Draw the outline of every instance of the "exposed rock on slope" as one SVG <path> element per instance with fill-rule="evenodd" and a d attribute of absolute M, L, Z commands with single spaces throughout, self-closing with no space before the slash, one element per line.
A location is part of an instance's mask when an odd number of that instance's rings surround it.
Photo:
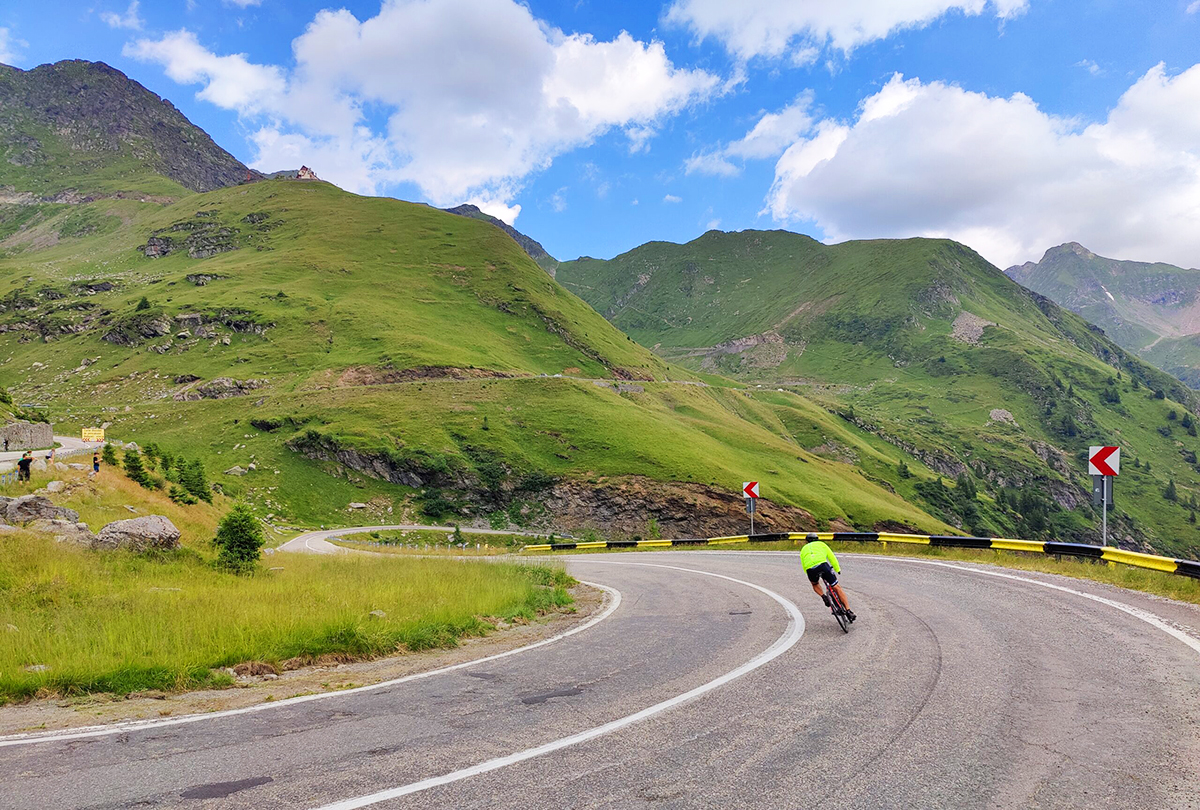
<path fill-rule="evenodd" d="M 63 190 L 54 177 L 77 167 L 86 182 L 75 184 L 87 192 L 86 168 L 119 158 L 166 177 L 193 191 L 206 191 L 243 182 L 248 168 L 217 145 L 170 103 L 105 63 L 79 60 L 66 60 L 25 71 L 0 64 L 0 166 L 21 167 L 21 173 L 0 171 L 0 185 L 11 185 L 5 175 L 42 181 L 15 190 L 45 194 Z"/>
<path fill-rule="evenodd" d="M 546 251 L 540 243 L 522 233 L 506 223 L 481 211 L 477 206 L 470 204 L 465 204 L 449 209 L 445 209 L 448 213 L 488 222 L 499 228 L 507 234 L 543 269 L 554 278 L 559 262 Z"/>

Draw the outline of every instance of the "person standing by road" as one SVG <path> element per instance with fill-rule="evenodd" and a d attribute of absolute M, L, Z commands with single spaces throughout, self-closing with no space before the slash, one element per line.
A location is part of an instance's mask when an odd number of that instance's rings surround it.
<path fill-rule="evenodd" d="M 93 466 L 93 472 L 98 474 L 100 467 L 100 457 L 98 453 L 94 453 L 92 462 Z"/>
<path fill-rule="evenodd" d="M 18 481 L 29 481 L 31 477 L 31 467 L 33 460 L 32 453 L 27 450 L 17 464 L 18 470 Z"/>

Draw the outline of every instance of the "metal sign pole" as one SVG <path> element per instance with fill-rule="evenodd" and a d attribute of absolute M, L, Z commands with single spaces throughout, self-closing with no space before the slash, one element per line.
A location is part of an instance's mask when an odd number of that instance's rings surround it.
<path fill-rule="evenodd" d="M 1104 481 L 1104 487 L 1102 513 L 1102 546 L 1107 546 L 1107 513 L 1109 497 L 1109 491 L 1108 482 Z"/>

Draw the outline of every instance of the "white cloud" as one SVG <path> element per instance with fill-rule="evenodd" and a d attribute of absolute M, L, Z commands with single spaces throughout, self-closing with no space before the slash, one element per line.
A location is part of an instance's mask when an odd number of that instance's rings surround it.
<path fill-rule="evenodd" d="M 554 211 L 560 213 L 566 210 L 568 206 L 565 194 L 567 187 L 561 187 L 550 197 L 551 206 Z"/>
<path fill-rule="evenodd" d="M 793 0 L 789 2 L 774 0 L 675 0 L 667 12 L 667 20 L 687 27 L 700 38 L 715 37 L 738 59 L 747 60 L 757 56 L 776 58 L 787 56 L 796 64 L 810 64 L 816 60 L 818 51 L 828 45 L 845 52 L 866 43 L 884 38 L 898 30 L 923 26 L 950 12 L 977 15 L 989 11 L 1002 20 L 1018 15 L 1026 9 L 1029 0 Z"/>
<path fill-rule="evenodd" d="M 20 60 L 20 51 L 27 47 L 28 43 L 15 37 L 7 27 L 0 27 L 0 63 L 10 65 L 14 65 Z"/>
<path fill-rule="evenodd" d="M 682 198 L 678 196 L 670 194 L 666 194 L 663 199 L 663 202 L 666 203 L 673 204 L 682 202 Z"/>
<path fill-rule="evenodd" d="M 1172 78 L 1160 64 L 1145 74 L 1126 91 L 1104 122 L 1088 125 L 1047 114 L 1023 93 L 1001 99 L 939 82 L 925 83 L 895 75 L 879 92 L 863 101 L 856 121 L 822 120 L 779 159 L 767 206 L 777 220 L 814 220 L 831 240 L 872 237 L 943 236 L 964 241 L 1001 266 L 1039 257 L 1046 248 L 1073 239 L 1104 255 L 1200 266 L 1200 119 L 1200 64 Z"/>
<path fill-rule="evenodd" d="M 1103 72 L 1102 69 L 1094 60 L 1084 59 L 1074 64 L 1075 67 L 1079 67 L 1084 69 L 1094 76 L 1099 75 Z"/>
<path fill-rule="evenodd" d="M 813 123 L 811 116 L 812 94 L 807 90 L 778 112 L 762 114 L 752 129 L 742 138 L 727 145 L 693 155 L 684 161 L 686 174 L 698 173 L 719 176 L 734 176 L 740 173 L 740 167 L 730 159 L 764 159 L 777 157 L 803 134 L 811 129 Z"/>
<path fill-rule="evenodd" d="M 1188 14 L 1194 14 L 1200 11 L 1200 0 L 1195 0 L 1187 7 L 1186 12 Z"/>
<path fill-rule="evenodd" d="M 138 14 L 139 8 L 139 0 L 132 0 L 123 15 L 113 12 L 101 12 L 100 19 L 111 28 L 137 30 L 142 30 L 144 22 Z"/>
<path fill-rule="evenodd" d="M 222 0 L 227 5 L 233 5 L 241 8 L 254 7 L 262 5 L 263 0 Z"/>
<path fill-rule="evenodd" d="M 202 85 L 199 97 L 249 118 L 267 118 L 271 131 L 317 145 L 338 158 L 333 170 L 305 161 L 322 176 L 344 185 L 344 172 L 369 178 L 367 190 L 403 181 L 415 183 L 427 199 L 440 206 L 476 197 L 506 207 L 527 176 L 548 166 L 554 158 L 613 130 L 626 133 L 632 150 L 646 149 L 663 119 L 718 90 L 718 79 L 709 73 L 677 68 L 670 61 L 661 42 L 641 42 L 624 32 L 604 42 L 586 34 L 567 34 L 534 17 L 526 6 L 511 0 L 396 0 L 384 4 L 377 16 L 361 21 L 347 10 L 320 11 L 293 45 L 294 65 L 289 68 L 252 64 L 240 55 L 219 56 L 201 47 L 193 33 L 182 31 L 127 46 L 126 55 L 162 64 L 176 82 Z M 278 158 L 269 148 L 285 141 L 277 138 L 264 140 L 256 164 L 273 164 Z M 384 126 L 364 139 L 358 131 L 368 124 L 365 108 Z"/>
<path fill-rule="evenodd" d="M 719 218 L 715 218 L 708 221 L 705 227 L 706 230 L 715 230 L 720 227 L 721 221 Z"/>

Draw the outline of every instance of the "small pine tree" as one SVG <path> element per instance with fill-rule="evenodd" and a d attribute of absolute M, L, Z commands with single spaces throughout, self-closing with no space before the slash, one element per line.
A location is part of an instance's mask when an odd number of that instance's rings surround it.
<path fill-rule="evenodd" d="M 136 311 L 142 311 L 150 309 L 151 305 L 147 297 L 143 296 L 139 301 L 136 307 Z"/>
<path fill-rule="evenodd" d="M 207 480 L 205 470 L 201 461 L 194 460 L 187 464 L 184 475 L 180 482 L 189 493 L 202 500 L 211 503 L 212 499 L 212 492 Z"/>
<path fill-rule="evenodd" d="M 1131 385 L 1133 390 L 1140 390 L 1140 382 L 1136 376 L 1131 378 Z"/>
<path fill-rule="evenodd" d="M 174 462 L 173 478 L 171 479 L 177 483 L 183 484 L 186 473 L 187 466 L 186 461 L 182 454 L 175 457 Z"/>
<path fill-rule="evenodd" d="M 264 541 L 264 534 L 261 526 L 247 505 L 238 503 L 222 519 L 213 542 L 218 548 L 218 566 L 237 573 L 248 573 L 256 567 Z"/>
<path fill-rule="evenodd" d="M 454 544 L 459 545 L 464 543 L 465 541 L 463 534 L 459 526 L 455 524 L 453 535 L 453 540 Z"/>
<path fill-rule="evenodd" d="M 910 470 L 905 461 L 900 461 L 898 468 L 898 474 L 901 479 L 909 479 L 912 475 Z"/>
<path fill-rule="evenodd" d="M 1190 512 L 1189 519 L 1189 524 L 1195 525 L 1197 522 L 1196 512 L 1194 510 Z"/>
<path fill-rule="evenodd" d="M 137 449 L 126 449 L 124 456 L 124 467 L 127 477 L 144 487 L 151 489 L 153 485 L 149 475 L 143 465 L 141 456 Z"/>
<path fill-rule="evenodd" d="M 1148 461 L 1144 463 L 1144 469 L 1148 475 L 1151 471 L 1151 463 Z"/>
<path fill-rule="evenodd" d="M 1153 398 L 1157 400 L 1165 400 L 1165 393 L 1163 389 L 1155 389 L 1153 393 Z"/>
<path fill-rule="evenodd" d="M 1167 418 L 1169 421 L 1173 421 L 1177 420 L 1178 416 L 1177 412 L 1172 408 L 1168 413 Z"/>
<path fill-rule="evenodd" d="M 142 452 L 143 456 L 144 465 L 148 471 L 152 471 L 156 470 L 159 453 L 157 445 L 152 442 L 148 442 L 143 448 Z"/>
<path fill-rule="evenodd" d="M 106 443 L 103 447 L 101 453 L 103 462 L 109 466 L 118 466 L 119 462 L 114 446 L 110 443 Z"/>
<path fill-rule="evenodd" d="M 1174 502 L 1178 500 L 1176 485 L 1173 479 L 1170 479 L 1168 484 L 1164 492 L 1164 498 L 1169 501 Z"/>
<path fill-rule="evenodd" d="M 170 481 L 174 481 L 173 477 L 174 457 L 167 451 L 164 450 L 159 452 L 159 466 L 165 477 Z"/>
<path fill-rule="evenodd" d="M 1067 394 L 1068 398 L 1074 398 L 1074 394 L 1073 383 L 1068 385 L 1068 389 Z"/>

